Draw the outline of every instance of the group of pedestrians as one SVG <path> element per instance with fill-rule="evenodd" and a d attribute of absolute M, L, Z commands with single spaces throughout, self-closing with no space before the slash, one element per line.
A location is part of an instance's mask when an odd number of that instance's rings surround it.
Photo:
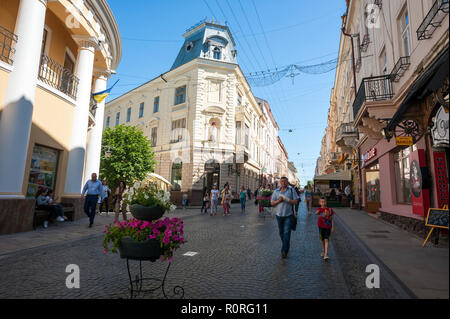
<path fill-rule="evenodd" d="M 89 218 L 89 227 L 92 227 L 97 210 L 97 204 L 99 207 L 99 213 L 102 213 L 104 206 L 107 214 L 109 211 L 109 198 L 112 192 L 108 185 L 106 179 L 101 182 L 97 179 L 97 174 L 93 173 L 90 180 L 87 181 L 80 196 L 85 199 L 84 206 L 84 211 Z M 120 213 L 122 213 L 123 219 L 127 221 L 127 214 L 126 207 L 123 203 L 123 195 L 126 189 L 126 183 L 120 180 L 119 185 L 113 195 L 113 203 L 115 215 L 114 221 L 118 223 Z"/>
<path fill-rule="evenodd" d="M 282 177 L 280 181 L 280 187 L 273 192 L 271 200 L 271 205 L 276 216 L 281 240 L 282 241 L 281 256 L 283 259 L 287 258 L 290 247 L 290 243 L 291 231 L 296 229 L 298 211 L 297 209 L 300 199 L 297 193 L 292 186 L 289 186 L 288 180 L 286 177 Z M 321 257 L 325 260 L 329 259 L 328 252 L 330 236 L 334 231 L 334 211 L 330 208 L 327 207 L 327 202 L 325 196 L 320 199 L 320 206 L 316 211 L 316 215 L 318 215 L 318 223 L 319 235 L 322 247 Z M 310 191 L 308 187 L 305 191 L 305 199 L 308 203 L 307 197 L 313 195 L 306 193 Z M 308 210 L 308 214 L 310 214 L 311 209 L 309 205 Z"/>
<path fill-rule="evenodd" d="M 205 192 L 203 198 L 203 202 L 201 210 L 202 213 L 208 213 L 209 210 L 209 216 L 216 216 L 218 211 L 219 199 L 221 202 L 221 204 L 224 210 L 223 216 L 227 216 L 231 215 L 230 209 L 233 198 L 232 191 L 228 183 L 226 183 L 223 190 L 221 191 L 218 190 L 217 185 L 213 185 L 212 189 L 208 193 L 208 191 Z M 242 199 L 242 193 L 247 194 L 243 187 L 241 187 L 241 212 L 244 213 L 245 211 L 245 200 Z"/>

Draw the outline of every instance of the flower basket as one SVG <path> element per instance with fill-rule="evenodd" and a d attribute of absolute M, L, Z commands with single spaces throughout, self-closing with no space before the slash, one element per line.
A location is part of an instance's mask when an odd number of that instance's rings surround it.
<path fill-rule="evenodd" d="M 259 206 L 264 207 L 271 207 L 271 197 L 259 196 L 257 198 Z"/>
<path fill-rule="evenodd" d="M 159 257 L 164 254 L 164 252 L 158 239 L 149 239 L 145 241 L 141 242 L 137 242 L 131 237 L 128 236 L 121 238 L 118 248 L 120 255 L 121 259 L 140 260 L 147 260 L 153 262 L 161 258 Z"/>
<path fill-rule="evenodd" d="M 135 219 L 147 221 L 153 221 L 159 219 L 164 215 L 166 210 L 164 207 L 158 206 L 143 206 L 139 204 L 134 204 L 130 205 L 130 211 L 132 215 Z"/>
<path fill-rule="evenodd" d="M 273 193 L 273 191 L 271 190 L 262 190 L 261 193 L 262 196 L 265 197 L 271 197 Z"/>

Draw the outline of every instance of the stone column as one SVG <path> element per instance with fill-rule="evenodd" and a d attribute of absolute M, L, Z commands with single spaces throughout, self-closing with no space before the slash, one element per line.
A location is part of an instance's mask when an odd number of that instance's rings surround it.
<path fill-rule="evenodd" d="M 96 172 L 99 177 L 100 162 L 102 141 L 103 124 L 104 118 L 105 105 L 105 101 L 97 104 L 97 108 L 95 114 L 95 126 L 91 130 L 87 146 L 86 159 L 86 165 L 84 181 L 85 182 L 89 179 L 91 174 Z M 96 78 L 94 88 L 94 93 L 102 92 L 102 91 L 106 90 L 107 84 L 108 79 L 110 75 L 107 71 L 98 71 L 97 69 L 94 73 L 94 77 Z"/>
<path fill-rule="evenodd" d="M 65 183 L 65 195 L 73 196 L 81 194 L 84 171 L 84 165 L 86 149 L 88 126 L 89 110 L 95 51 L 98 46 L 97 39 L 90 37 L 73 37 L 79 43 L 79 48 L 75 74 L 79 80 L 77 95 L 76 104 L 72 126 L 72 134 Z"/>
<path fill-rule="evenodd" d="M 47 0 L 21 0 L 16 23 L 15 33 L 18 37 L 15 50 L 13 69 L 9 76 L 4 100 L 1 114 L 0 123 L 0 198 L 24 198 L 23 185 L 31 128 L 34 103 L 40 59 L 40 55 L 45 19 Z"/>

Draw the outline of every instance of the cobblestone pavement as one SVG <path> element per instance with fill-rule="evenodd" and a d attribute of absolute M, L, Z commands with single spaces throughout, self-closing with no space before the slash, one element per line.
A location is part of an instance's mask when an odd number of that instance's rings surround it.
<path fill-rule="evenodd" d="M 185 289 L 185 298 L 205 299 L 212 298 L 250 299 L 337 298 L 407 298 L 411 297 L 394 276 L 384 276 L 381 289 L 369 289 L 365 288 L 366 266 L 375 260 L 371 254 L 358 244 L 342 223 L 338 221 L 329 254 L 330 260 L 324 262 L 320 256 L 321 248 L 318 234 L 316 217 L 305 214 L 305 207 L 301 204 L 297 231 L 292 233 L 290 255 L 284 260 L 280 258 L 281 243 L 275 218 L 268 216 L 264 218 L 258 216 L 255 206 L 251 203 L 246 214 L 241 215 L 237 205 L 232 205 L 232 216 L 224 217 L 220 215 L 212 217 L 193 211 L 176 213 L 175 215 L 185 215 L 185 238 L 189 241 L 177 251 L 166 280 L 166 290 L 169 297 L 173 292 L 171 288 L 178 284 Z M 126 262 L 117 255 L 102 253 L 102 233 L 83 238 L 26 250 L 0 256 L 0 298 L 129 298 L 128 281 Z M 65 271 L 68 264 L 77 264 L 80 268 L 80 289 L 68 289 L 65 284 L 68 275 Z M 142 262 L 144 276 L 162 277 L 168 263 L 154 262 Z M 139 298 L 162 298 L 161 292 L 140 294 Z M 130 261 L 132 272 L 137 273 L 138 262 Z M 194 257 L 183 256 L 187 252 L 198 252 Z M 382 269 L 381 274 L 388 273 Z"/>

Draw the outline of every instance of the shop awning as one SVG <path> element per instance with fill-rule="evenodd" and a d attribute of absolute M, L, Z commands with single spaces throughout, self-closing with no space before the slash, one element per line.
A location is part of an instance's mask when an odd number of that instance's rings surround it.
<path fill-rule="evenodd" d="M 389 123 L 387 127 L 388 130 L 392 131 L 401 120 L 403 115 L 407 110 L 410 104 L 415 100 L 421 100 L 429 94 L 436 91 L 442 84 L 445 79 L 449 74 L 449 49 L 447 48 L 436 60 L 436 62 L 425 71 L 413 84 L 407 96 Z"/>
<path fill-rule="evenodd" d="M 329 181 L 333 180 L 338 181 L 350 181 L 352 180 L 351 171 L 340 171 L 342 172 L 338 172 L 330 174 L 317 176 L 314 177 L 314 181 Z"/>

